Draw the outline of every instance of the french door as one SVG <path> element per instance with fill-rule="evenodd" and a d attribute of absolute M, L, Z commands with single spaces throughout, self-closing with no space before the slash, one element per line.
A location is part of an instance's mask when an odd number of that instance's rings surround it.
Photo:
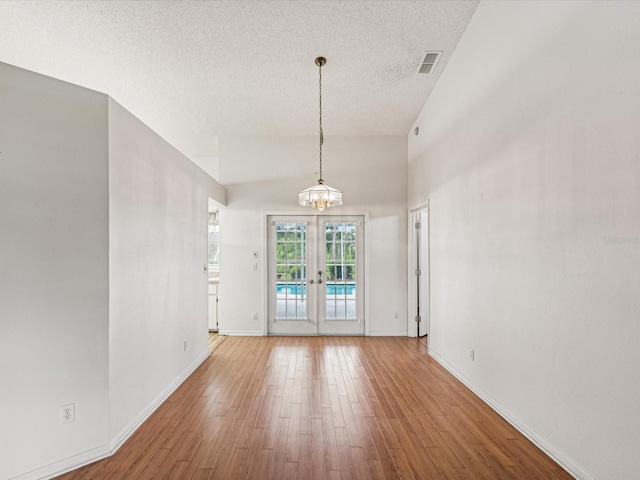
<path fill-rule="evenodd" d="M 268 333 L 286 335 L 364 335 L 364 218 L 360 216 L 268 216 Z"/>

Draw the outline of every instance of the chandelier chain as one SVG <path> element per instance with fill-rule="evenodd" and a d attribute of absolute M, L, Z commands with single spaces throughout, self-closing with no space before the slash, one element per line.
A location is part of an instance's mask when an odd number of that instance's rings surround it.
<path fill-rule="evenodd" d="M 320 63 L 319 68 L 319 163 L 320 167 L 319 172 L 319 178 L 322 179 L 322 148 L 324 141 L 322 122 L 322 66 Z"/>
<path fill-rule="evenodd" d="M 298 193 L 298 205 L 305 207 L 310 207 L 319 211 L 323 211 L 333 207 L 343 205 L 342 192 L 325 184 L 323 178 L 323 164 L 322 153 L 324 141 L 324 135 L 322 121 L 322 68 L 326 63 L 326 58 L 322 57 L 317 57 L 314 62 L 319 68 L 319 79 L 318 81 L 319 91 L 319 177 L 317 183 L 311 187 Z"/>

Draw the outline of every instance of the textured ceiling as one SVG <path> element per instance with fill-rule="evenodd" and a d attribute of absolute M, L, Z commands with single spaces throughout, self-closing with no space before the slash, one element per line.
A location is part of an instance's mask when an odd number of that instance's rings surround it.
<path fill-rule="evenodd" d="M 189 157 L 216 156 L 218 135 L 252 134 L 265 135 L 312 135 L 317 133 L 317 69 L 313 59 L 321 54 L 328 59 L 323 71 L 324 119 L 326 135 L 406 135 L 414 122 L 477 7 L 477 1 L 253 1 L 4 1 L 0 1 L 0 61 L 18 66 L 109 94 Z M 432 76 L 415 74 L 425 51 L 444 52 Z"/>

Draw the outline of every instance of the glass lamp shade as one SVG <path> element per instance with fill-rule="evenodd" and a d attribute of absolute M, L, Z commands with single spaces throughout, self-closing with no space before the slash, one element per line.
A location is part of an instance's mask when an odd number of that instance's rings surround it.
<path fill-rule="evenodd" d="M 321 178 L 316 185 L 304 190 L 299 193 L 299 205 L 304 206 L 309 206 L 317 210 L 325 210 L 333 206 L 338 206 L 342 205 L 342 192 L 326 185 Z"/>

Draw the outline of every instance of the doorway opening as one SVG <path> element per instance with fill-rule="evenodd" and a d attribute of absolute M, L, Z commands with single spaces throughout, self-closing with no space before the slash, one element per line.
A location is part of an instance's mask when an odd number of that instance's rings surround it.
<path fill-rule="evenodd" d="M 208 289 L 208 328 L 210 333 L 217 333 L 219 329 L 218 314 L 218 298 L 220 271 L 219 265 L 220 247 L 220 213 L 219 209 L 210 209 L 208 215 Z"/>
<path fill-rule="evenodd" d="M 409 285 L 409 307 L 410 311 L 409 326 L 409 335 L 425 340 L 425 344 L 428 349 L 428 336 L 430 328 L 430 290 L 429 223 L 429 209 L 428 204 L 411 211 L 409 221 L 411 232 L 409 236 L 410 240 Z"/>

